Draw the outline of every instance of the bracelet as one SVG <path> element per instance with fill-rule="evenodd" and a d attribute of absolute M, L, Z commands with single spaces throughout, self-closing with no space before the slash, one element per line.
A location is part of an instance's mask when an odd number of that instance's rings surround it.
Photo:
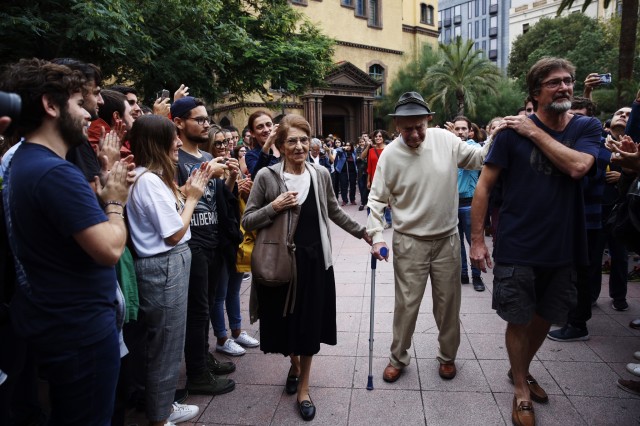
<path fill-rule="evenodd" d="M 123 220 L 124 218 L 124 214 L 121 212 L 109 211 L 111 212 L 106 212 L 107 215 L 111 214 L 115 214 L 119 215 Z"/>
<path fill-rule="evenodd" d="M 116 205 L 124 208 L 124 207 L 123 203 L 119 202 L 120 201 L 115 201 L 111 200 L 113 201 L 106 201 L 104 204 L 105 208 L 110 205 Z"/>

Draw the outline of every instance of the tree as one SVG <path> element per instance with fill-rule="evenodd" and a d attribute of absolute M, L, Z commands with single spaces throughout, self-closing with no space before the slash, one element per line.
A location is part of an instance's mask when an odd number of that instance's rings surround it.
<path fill-rule="evenodd" d="M 508 69 L 508 75 L 517 78 L 522 88 L 526 90 L 526 74 L 533 64 L 544 56 L 556 56 L 568 59 L 576 66 L 576 87 L 573 92 L 578 93 L 582 91 L 584 78 L 590 73 L 595 72 L 616 72 L 616 51 L 615 46 L 608 34 L 604 25 L 597 20 L 581 14 L 571 14 L 565 17 L 551 19 L 543 18 L 530 28 L 528 32 L 517 37 L 512 47 Z M 544 43 L 539 42 L 544 39 Z"/>
<path fill-rule="evenodd" d="M 237 100 L 254 93 L 268 95 L 265 82 L 277 80 L 281 88 L 288 93 L 301 95 L 307 87 L 320 85 L 332 65 L 333 41 L 325 36 L 284 0 L 159 0 L 65 0 L 34 2 L 23 0 L 10 0 L 0 8 L 0 41 L 0 63 L 5 64 L 23 57 L 38 57 L 46 59 L 69 56 L 97 64 L 107 76 L 120 83 L 127 82 L 141 89 L 149 101 L 162 87 L 174 91 L 182 82 L 191 87 L 190 93 L 213 102 L 228 94 Z"/>
<path fill-rule="evenodd" d="M 636 48 L 636 34 L 638 27 L 639 0 L 621 0 L 621 21 L 620 30 L 618 64 L 618 106 L 625 104 L 622 99 L 622 90 L 631 84 L 633 73 Z M 562 0 L 559 6 L 557 14 L 559 16 L 563 10 L 572 7 L 575 0 Z M 583 13 L 594 0 L 584 0 L 582 11 Z M 603 5 L 606 9 L 610 6 L 611 0 L 604 0 Z"/>
<path fill-rule="evenodd" d="M 456 37 L 455 42 L 450 45 L 440 44 L 440 50 L 443 56 L 439 62 L 428 69 L 428 73 L 424 77 L 424 81 L 433 89 L 433 93 L 429 98 L 429 102 L 438 102 L 447 110 L 449 101 L 452 97 L 456 100 L 457 115 L 465 115 L 465 108 L 469 114 L 474 114 L 477 97 L 484 94 L 497 95 L 497 84 L 502 77 L 498 68 L 490 61 L 482 56 L 482 51 L 473 49 L 474 45 L 472 40 L 463 41 L 461 37 Z"/>

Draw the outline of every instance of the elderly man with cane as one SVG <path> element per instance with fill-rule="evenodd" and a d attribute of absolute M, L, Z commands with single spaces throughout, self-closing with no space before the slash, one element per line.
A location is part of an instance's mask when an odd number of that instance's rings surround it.
<path fill-rule="evenodd" d="M 384 151 L 379 160 L 368 201 L 371 211 L 366 229 L 373 240 L 372 254 L 379 260 L 388 259 L 388 254 L 383 256 L 380 251 L 387 247 L 383 237 L 384 209 L 390 202 L 394 213 L 393 262 L 395 274 L 395 303 L 390 361 L 383 374 L 383 380 L 394 383 L 410 361 L 409 349 L 427 279 L 431 277 L 434 315 L 439 331 L 439 375 L 446 380 L 456 376 L 455 360 L 460 341 L 459 315 L 461 299 L 460 273 L 461 267 L 457 212 L 458 208 L 457 181 L 458 168 L 479 169 L 489 148 L 489 143 L 482 148 L 469 145 L 445 129 L 427 129 L 433 114 L 420 94 L 411 91 L 402 95 L 396 105 L 394 114 L 390 114 L 400 135 Z"/>

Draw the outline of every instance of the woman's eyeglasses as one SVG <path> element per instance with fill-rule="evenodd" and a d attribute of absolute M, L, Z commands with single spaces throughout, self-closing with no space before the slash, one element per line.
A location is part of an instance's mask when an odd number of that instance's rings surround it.
<path fill-rule="evenodd" d="M 305 136 L 301 136 L 303 137 L 291 137 L 286 139 L 286 142 L 288 146 L 295 146 L 299 142 L 303 145 L 308 145 L 309 143 L 309 137 Z"/>

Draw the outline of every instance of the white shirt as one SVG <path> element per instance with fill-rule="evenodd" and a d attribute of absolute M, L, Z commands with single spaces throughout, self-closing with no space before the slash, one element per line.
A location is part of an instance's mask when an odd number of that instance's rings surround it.
<path fill-rule="evenodd" d="M 285 185 L 288 191 L 294 191 L 298 192 L 297 199 L 299 205 L 302 205 L 308 196 L 310 184 L 310 175 L 306 167 L 302 174 L 298 175 L 284 172 L 283 174 Z"/>
<path fill-rule="evenodd" d="M 180 205 L 178 210 L 178 203 L 173 193 L 159 177 L 150 171 L 143 173 L 147 170 L 144 166 L 135 168 L 138 177 L 135 183 L 131 188 L 127 205 L 127 215 L 132 241 L 137 252 L 140 257 L 148 257 L 167 252 L 174 247 L 165 242 L 165 238 L 170 237 L 182 229 L 183 223 L 180 213 L 184 205 Z M 189 228 L 178 244 L 188 241 L 192 237 Z"/>

